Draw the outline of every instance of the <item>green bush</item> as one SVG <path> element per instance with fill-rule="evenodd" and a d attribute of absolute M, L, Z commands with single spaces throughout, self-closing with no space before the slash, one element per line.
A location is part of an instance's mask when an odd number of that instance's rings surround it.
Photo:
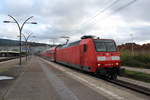
<path fill-rule="evenodd" d="M 137 72 L 133 71 L 125 70 L 125 72 L 124 76 L 127 77 L 131 78 L 142 81 L 150 83 L 150 74 L 146 74 L 141 72 Z"/>
<path fill-rule="evenodd" d="M 150 70 L 150 55 L 148 54 L 135 53 L 133 56 L 130 51 L 122 51 L 121 53 L 121 57 L 122 65 L 134 67 L 136 67 L 149 68 Z"/>
<path fill-rule="evenodd" d="M 145 54 L 144 56 L 144 54 L 141 54 L 133 56 L 134 59 L 141 62 L 146 63 L 150 63 L 150 56 Z"/>

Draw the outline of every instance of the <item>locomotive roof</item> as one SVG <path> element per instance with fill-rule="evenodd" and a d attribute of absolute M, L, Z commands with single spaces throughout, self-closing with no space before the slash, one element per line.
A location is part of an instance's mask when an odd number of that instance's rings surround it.
<path fill-rule="evenodd" d="M 57 46 L 54 48 L 66 48 L 70 46 L 74 46 L 79 44 L 80 42 L 80 41 L 84 39 L 82 37 L 82 39 L 80 40 L 75 41 L 70 43 Z M 86 38 L 84 38 L 85 39 L 100 40 L 110 40 L 115 41 L 112 39 L 103 39 L 97 38 L 93 37 L 95 38 L 89 38 L 92 36 L 86 36 Z M 106 42 L 107 42 L 108 41 L 106 41 Z"/>

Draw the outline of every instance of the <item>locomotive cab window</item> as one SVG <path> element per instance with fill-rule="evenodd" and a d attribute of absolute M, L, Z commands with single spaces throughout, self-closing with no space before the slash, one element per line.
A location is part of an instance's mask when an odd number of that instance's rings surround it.
<path fill-rule="evenodd" d="M 94 40 L 95 46 L 97 52 L 110 52 L 117 51 L 116 48 L 116 46 L 113 40 Z"/>

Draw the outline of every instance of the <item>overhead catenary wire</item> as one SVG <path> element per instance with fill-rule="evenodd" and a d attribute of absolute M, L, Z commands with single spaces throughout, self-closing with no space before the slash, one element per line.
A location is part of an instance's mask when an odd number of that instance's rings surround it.
<path fill-rule="evenodd" d="M 138 0 L 133 0 L 124 5 L 116 9 L 111 13 L 107 16 L 105 16 L 104 18 L 100 18 L 102 19 L 98 22 L 100 22 L 107 19 L 108 18 L 114 14 L 115 14 L 127 7 L 136 2 Z M 90 24 L 89 22 L 88 24 Z"/>
<path fill-rule="evenodd" d="M 89 19 L 88 22 L 92 20 L 96 17 L 100 15 L 106 11 L 110 8 L 117 4 L 120 0 L 116 0 L 114 1 L 109 5 L 105 8 L 101 9 L 103 10 L 98 11 L 98 13 Z M 86 20 L 86 22 L 87 22 L 87 21 Z"/>
<path fill-rule="evenodd" d="M 105 7 L 99 11 L 98 12 L 97 14 L 85 21 L 80 24 L 79 29 L 77 30 L 81 30 L 81 29 L 80 25 L 81 26 L 85 24 L 89 24 L 88 23 L 92 22 L 92 20 L 106 11 L 110 8 L 117 4 L 120 0 L 116 0 L 111 3 L 106 7 Z M 81 32 L 81 34 L 82 34 L 82 33 Z"/>
<path fill-rule="evenodd" d="M 117 0 L 113 2 L 110 6 L 106 7 L 105 11 L 104 9 L 101 11 L 99 11 L 101 12 L 95 15 L 85 22 L 83 23 L 85 27 L 85 23 L 86 25 L 91 23 L 94 21 L 91 21 L 95 19 L 94 18 L 98 17 L 98 16 L 106 11 L 120 1 L 121 0 Z M 127 7 L 136 2 L 138 0 L 133 0 L 120 7 L 116 9 L 111 13 L 107 16 L 99 21 L 99 22 L 108 18 L 112 15 L 117 13 Z M 83 34 L 82 32 L 81 34 Z M 83 25 L 82 24 L 82 26 L 83 26 Z M 81 29 L 81 28 L 80 27 L 80 29 Z"/>
<path fill-rule="evenodd" d="M 118 8 L 119 9 L 116 9 L 114 13 L 116 13 L 129 6 L 137 1 L 138 0 L 133 0 L 129 2 L 123 6 Z"/>

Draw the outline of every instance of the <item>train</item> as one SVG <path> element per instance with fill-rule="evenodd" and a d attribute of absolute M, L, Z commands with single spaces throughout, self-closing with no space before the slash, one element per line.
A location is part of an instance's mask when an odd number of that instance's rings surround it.
<path fill-rule="evenodd" d="M 50 49 L 45 51 L 40 54 L 41 56 L 49 58 L 50 60 L 54 62 L 59 63 L 75 68 L 82 70 L 95 75 L 100 76 L 104 76 L 108 78 L 109 79 L 116 80 L 118 75 L 120 75 L 123 73 L 123 69 L 121 67 L 120 53 L 117 49 L 117 47 L 115 41 L 112 39 L 104 39 L 96 38 L 93 36 L 82 36 L 80 40 L 70 43 L 64 45 L 60 45 L 53 47 Z"/>

